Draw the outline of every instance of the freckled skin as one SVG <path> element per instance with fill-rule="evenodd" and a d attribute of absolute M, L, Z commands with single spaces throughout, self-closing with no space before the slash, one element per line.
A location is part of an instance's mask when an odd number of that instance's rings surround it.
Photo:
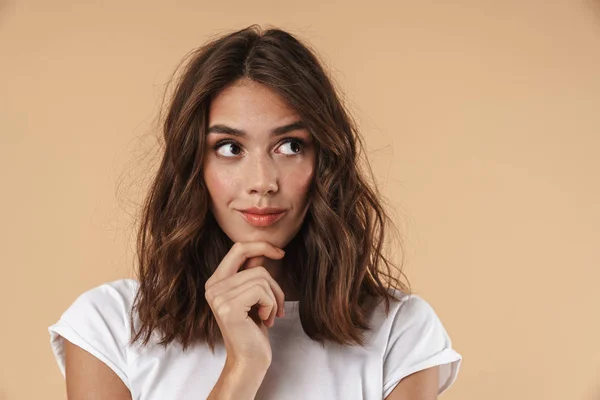
<path fill-rule="evenodd" d="M 286 101 L 266 86 L 249 80 L 242 80 L 225 89 L 212 101 L 209 111 L 209 127 L 218 124 L 245 131 L 248 137 L 239 137 L 224 133 L 209 133 L 207 137 L 203 176 L 211 198 L 210 208 L 218 224 L 233 242 L 266 241 L 281 248 L 288 244 L 300 229 L 309 205 L 307 195 L 314 173 L 316 157 L 312 137 L 306 129 L 294 130 L 280 136 L 271 136 L 271 130 L 300 120 L 299 115 Z M 256 227 L 247 223 L 237 210 L 253 207 L 281 207 L 288 211 L 278 222 L 266 227 Z M 285 274 L 280 261 L 263 258 L 260 265 L 264 265 L 281 285 Z M 299 138 L 305 140 L 305 144 L 285 142 L 285 138 Z M 224 139 L 231 140 L 236 143 L 226 143 L 214 150 L 215 145 Z"/>

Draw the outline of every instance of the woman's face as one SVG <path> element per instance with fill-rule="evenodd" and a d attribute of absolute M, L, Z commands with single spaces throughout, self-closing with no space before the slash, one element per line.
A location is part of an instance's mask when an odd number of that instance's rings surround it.
<path fill-rule="evenodd" d="M 249 80 L 241 80 L 224 90 L 211 102 L 204 160 L 204 179 L 210 195 L 210 208 L 217 222 L 228 237 L 234 242 L 265 241 L 282 248 L 287 245 L 300 229 L 309 205 L 308 193 L 315 167 L 315 150 L 311 135 L 302 125 L 298 114 L 277 94 L 265 86 Z M 246 215 L 241 211 L 252 207 L 261 208 L 271 207 L 284 210 L 282 216 L 274 222 L 252 221 L 252 215 Z"/>

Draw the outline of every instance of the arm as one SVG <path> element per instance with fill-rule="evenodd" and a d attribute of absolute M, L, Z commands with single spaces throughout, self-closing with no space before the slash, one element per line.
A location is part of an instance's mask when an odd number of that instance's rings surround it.
<path fill-rule="evenodd" d="M 397 385 L 391 393 L 387 396 L 385 400 L 400 400 L 404 399 L 417 400 L 437 400 L 439 373 L 439 366 L 435 366 L 412 374 L 402 379 Z"/>
<path fill-rule="evenodd" d="M 67 395 L 68 400 L 102 400 L 106 399 L 117 400 L 131 400 L 131 394 L 123 382 L 107 365 L 91 354 L 79 347 L 64 339 L 65 347 L 65 355 Z M 215 386 L 206 400 L 228 400 L 232 399 L 239 400 L 253 400 L 266 374 L 266 368 L 249 368 L 226 361 L 224 368 Z"/>
<path fill-rule="evenodd" d="M 67 396 L 68 400 L 99 400 L 103 399 L 122 400 L 131 400 L 131 394 L 121 379 L 105 364 L 96 357 L 65 339 L 63 339 L 65 348 L 65 369 L 67 392 Z"/>
<path fill-rule="evenodd" d="M 266 374 L 268 368 L 260 368 L 256 367 L 252 368 L 246 367 L 242 365 L 236 365 L 228 359 L 227 359 L 221 375 L 207 399 L 208 400 L 253 400 Z"/>

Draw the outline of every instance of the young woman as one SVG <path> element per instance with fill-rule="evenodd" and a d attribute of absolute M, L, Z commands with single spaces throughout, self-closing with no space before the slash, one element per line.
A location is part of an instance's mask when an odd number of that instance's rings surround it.
<path fill-rule="evenodd" d="M 157 400 L 182 399 L 344 399 L 431 400 L 449 387 L 456 378 L 462 357 L 452 349 L 451 341 L 432 307 L 395 278 L 383 250 L 387 231 L 393 226 L 375 186 L 368 183 L 359 165 L 362 140 L 313 51 L 285 31 L 252 26 L 211 41 L 193 53 L 175 87 L 163 125 L 164 155 L 144 206 L 139 232 L 137 280 L 124 279 L 106 283 L 83 293 L 49 329 L 53 351 L 66 381 L 68 399 Z"/>

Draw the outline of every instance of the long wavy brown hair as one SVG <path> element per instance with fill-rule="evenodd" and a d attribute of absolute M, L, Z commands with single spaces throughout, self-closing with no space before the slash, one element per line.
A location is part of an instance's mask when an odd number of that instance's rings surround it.
<path fill-rule="evenodd" d="M 209 209 L 209 195 L 203 179 L 203 159 L 210 103 L 224 88 L 243 78 L 265 85 L 280 95 L 296 110 L 315 141 L 317 165 L 309 191 L 311 203 L 300 231 L 285 248 L 286 254 L 283 262 L 290 267 L 291 280 L 300 293 L 299 314 L 305 333 L 315 341 L 331 340 L 340 344 L 364 344 L 363 331 L 369 329 L 368 320 L 374 307 L 383 299 L 388 314 L 392 287 L 410 294 L 410 289 L 395 276 L 405 274 L 384 253 L 388 230 L 398 231 L 383 207 L 383 197 L 377 189 L 371 168 L 365 157 L 361 166 L 363 144 L 353 120 L 340 99 L 331 79 L 324 70 L 315 52 L 288 32 L 278 29 L 261 30 L 258 25 L 251 26 L 213 39 L 184 58 L 185 67 L 176 84 L 165 114 L 160 118 L 164 152 L 142 208 L 137 239 L 137 275 L 139 286 L 130 317 L 132 327 L 136 311 L 139 320 L 130 343 L 142 340 L 146 345 L 155 331 L 160 334 L 158 344 L 165 346 L 175 340 L 181 343 L 184 350 L 197 341 L 207 343 L 212 350 L 223 339 L 215 318 L 204 296 L 205 284 L 233 244 L 220 228 Z M 369 173 L 373 183 L 367 180 L 365 171 Z M 396 234 L 398 247 L 403 241 Z"/>

